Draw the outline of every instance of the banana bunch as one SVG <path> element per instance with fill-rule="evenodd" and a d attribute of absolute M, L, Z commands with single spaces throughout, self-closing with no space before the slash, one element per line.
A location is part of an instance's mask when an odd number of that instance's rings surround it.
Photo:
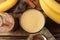
<path fill-rule="evenodd" d="M 0 3 L 0 12 L 3 12 L 9 9 L 14 6 L 17 2 L 19 0 L 5 0 L 4 2 Z"/>
<path fill-rule="evenodd" d="M 57 23 L 60 24 L 60 4 L 59 4 L 54 0 L 41 0 L 39 1 L 42 8 L 47 16 Z"/>

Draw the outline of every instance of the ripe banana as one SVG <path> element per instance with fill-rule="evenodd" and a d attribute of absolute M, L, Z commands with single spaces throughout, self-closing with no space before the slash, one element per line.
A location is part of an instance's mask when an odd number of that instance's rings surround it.
<path fill-rule="evenodd" d="M 52 11 L 52 7 L 51 9 L 43 0 L 40 0 L 40 4 L 42 8 L 48 17 L 49 17 L 57 23 L 60 24 L 60 15 L 56 12 L 53 10 Z"/>
<path fill-rule="evenodd" d="M 59 13 L 60 15 L 60 4 L 54 0 L 42 0 L 51 8 L 53 8 L 51 9 Z"/>
<path fill-rule="evenodd" d="M 0 4 L 0 12 L 6 11 L 7 10 L 14 6 L 17 2 L 19 0 L 7 0 L 1 3 Z"/>

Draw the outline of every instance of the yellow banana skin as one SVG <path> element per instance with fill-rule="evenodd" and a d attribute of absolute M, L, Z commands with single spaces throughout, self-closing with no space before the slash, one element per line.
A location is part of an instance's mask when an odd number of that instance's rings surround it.
<path fill-rule="evenodd" d="M 1 3 L 0 4 L 0 12 L 6 11 L 7 10 L 14 6 L 17 2 L 19 0 L 7 0 Z"/>
<path fill-rule="evenodd" d="M 53 8 L 51 9 L 59 13 L 60 15 L 60 4 L 54 0 L 42 0 L 51 8 Z"/>
<path fill-rule="evenodd" d="M 42 8 L 48 17 L 49 17 L 57 23 L 60 24 L 60 15 L 49 7 L 50 6 L 46 5 L 46 2 L 45 4 L 43 0 L 40 0 L 40 4 Z"/>

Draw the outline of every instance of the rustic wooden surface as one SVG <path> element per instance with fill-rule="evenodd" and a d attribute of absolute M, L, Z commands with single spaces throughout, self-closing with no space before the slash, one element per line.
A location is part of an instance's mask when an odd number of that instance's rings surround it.
<path fill-rule="evenodd" d="M 25 40 L 26 39 L 27 40 L 28 37 L 29 40 L 32 39 L 32 37 L 30 38 L 27 36 L 31 35 L 29 36 L 33 35 L 32 36 L 36 34 L 41 34 L 45 35 L 48 40 L 55 40 L 55 39 L 52 35 L 48 30 L 48 29 L 44 27 L 40 32 L 34 34 L 30 34 L 22 30 L 17 30 L 16 32 L 4 33 L 0 33 L 0 40 L 20 40 L 18 39 L 23 40 L 24 39 Z"/>
<path fill-rule="evenodd" d="M 0 33 L 0 36 L 29 36 L 29 33 L 28 33 L 21 29 L 19 29 L 13 32 L 12 30 L 12 32 L 8 32 Z"/>

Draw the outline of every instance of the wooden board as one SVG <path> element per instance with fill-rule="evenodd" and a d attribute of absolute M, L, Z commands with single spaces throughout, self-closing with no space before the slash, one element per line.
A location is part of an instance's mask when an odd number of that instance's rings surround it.
<path fill-rule="evenodd" d="M 0 33 L 0 40 L 28 40 L 28 39 L 31 40 L 33 35 L 36 35 L 36 34 L 42 34 L 46 36 L 48 40 L 55 40 L 55 38 L 53 37 L 53 35 L 50 33 L 48 29 L 44 27 L 40 32 L 34 34 L 30 34 L 21 29 L 19 29 L 17 31 L 14 32 L 8 32 L 8 33 Z M 30 35 L 30 36 L 29 35 Z M 29 36 L 29 37 L 28 36 Z"/>
<path fill-rule="evenodd" d="M 30 34 L 21 29 L 19 29 L 13 32 L 8 32 L 0 33 L 0 36 L 28 36 Z"/>

